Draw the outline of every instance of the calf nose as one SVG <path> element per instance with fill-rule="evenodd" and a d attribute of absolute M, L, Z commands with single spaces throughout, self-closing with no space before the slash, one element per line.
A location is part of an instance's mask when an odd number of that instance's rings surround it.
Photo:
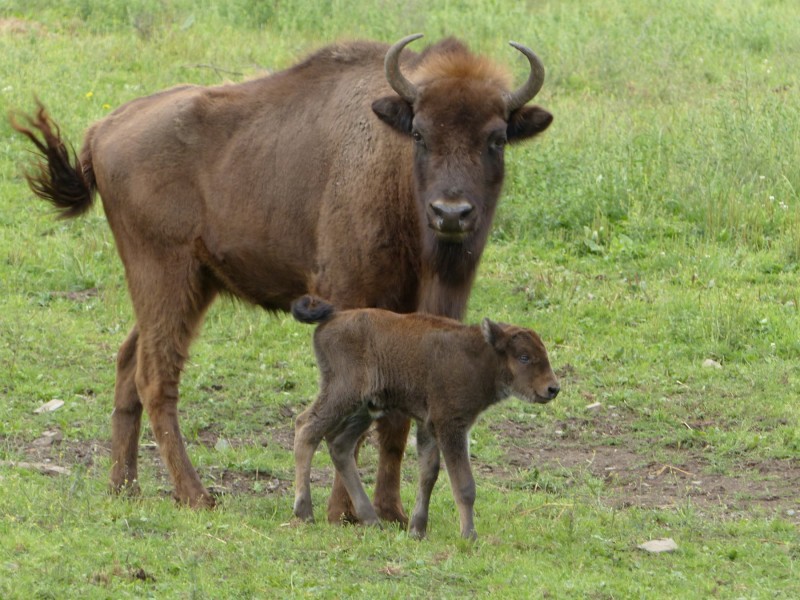
<path fill-rule="evenodd" d="M 474 206 L 465 200 L 449 200 L 439 199 L 432 202 L 430 206 L 433 218 L 432 226 L 436 229 L 443 232 L 461 232 L 469 229 L 471 223 L 468 222 L 470 216 L 474 210 Z"/>
<path fill-rule="evenodd" d="M 559 394 L 560 390 L 560 386 L 558 385 L 548 386 L 548 391 L 549 399 L 553 399 Z"/>

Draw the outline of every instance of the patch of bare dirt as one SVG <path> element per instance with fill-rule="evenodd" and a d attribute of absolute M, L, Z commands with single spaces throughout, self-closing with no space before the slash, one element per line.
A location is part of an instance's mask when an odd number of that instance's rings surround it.
<path fill-rule="evenodd" d="M 44 32 L 44 27 L 39 23 L 11 17 L 6 18 L 0 18 L 0 35 L 16 34 L 16 35 L 33 33 L 38 34 Z"/>
<path fill-rule="evenodd" d="M 603 483 L 603 497 L 614 507 L 673 508 L 690 504 L 698 509 L 724 515 L 763 514 L 778 515 L 800 523 L 800 460 L 743 458 L 724 474 L 711 462 L 709 453 L 697 448 L 669 448 L 645 441 L 637 441 L 627 434 L 626 424 L 616 419 L 580 419 L 560 424 L 556 430 L 545 431 L 540 425 L 523 425 L 508 421 L 491 425 L 501 439 L 509 440 L 505 473 L 499 474 L 497 468 L 491 468 L 492 475 L 506 477 L 514 472 L 508 468 L 550 470 L 562 475 L 568 480 L 592 476 Z M 591 436 L 601 443 L 586 443 L 584 432 L 591 428 Z"/>
<path fill-rule="evenodd" d="M 542 484 L 527 481 L 532 490 L 548 487 L 548 481 L 567 486 L 593 478 L 601 489 L 600 496 L 611 506 L 621 509 L 632 507 L 667 509 L 691 505 L 698 510 L 722 516 L 775 515 L 800 523 L 800 459 L 759 459 L 745 456 L 736 464 L 723 469 L 712 464 L 713 454 L 699 447 L 676 448 L 635 438 L 624 419 L 599 416 L 589 419 L 575 419 L 554 425 L 501 421 L 490 425 L 505 449 L 507 458 L 500 464 L 472 459 L 478 481 L 490 479 L 510 487 L 519 487 L 521 474 L 536 472 L 543 475 Z M 92 470 L 100 458 L 108 458 L 110 445 L 105 441 L 73 441 L 64 439 L 59 431 L 49 431 L 33 443 L 17 444 L 11 439 L 0 440 L 6 448 L 18 448 L 24 455 L 25 468 L 33 468 L 52 476 L 64 476 L 61 468 L 72 470 L 79 466 Z M 201 469 L 201 478 L 216 495 L 266 494 L 291 495 L 293 482 L 284 475 L 258 470 L 240 470 L 211 465 Z M 226 439 L 224 443 L 232 447 L 248 445 L 278 446 L 288 453 L 292 453 L 293 431 L 288 423 L 269 428 L 259 439 Z M 164 494 L 169 495 L 170 484 L 154 443 L 143 440 L 140 450 L 140 472 L 144 477 L 157 479 Z M 312 480 L 319 486 L 331 486 L 333 473 L 328 469 L 321 468 L 312 470 Z M 198 433 L 197 442 L 208 447 L 216 447 L 221 438 L 210 428 Z M 413 481 L 416 476 L 413 448 L 409 448 L 407 479 Z M 366 471 L 374 470 L 374 454 L 367 448 L 365 454 Z M 97 469 L 97 477 L 106 476 Z"/>

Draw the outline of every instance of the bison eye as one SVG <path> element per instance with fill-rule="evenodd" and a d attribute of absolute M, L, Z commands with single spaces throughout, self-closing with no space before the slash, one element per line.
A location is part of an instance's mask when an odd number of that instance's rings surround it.
<path fill-rule="evenodd" d="M 496 152 L 501 152 L 504 150 L 507 140 L 505 136 L 501 136 L 503 137 L 498 137 L 491 139 L 489 144 L 491 149 Z"/>
<path fill-rule="evenodd" d="M 413 130 L 412 133 L 412 137 L 416 143 L 423 147 L 425 147 L 425 142 L 423 137 L 421 133 L 417 130 Z"/>
<path fill-rule="evenodd" d="M 523 354 L 518 357 L 518 361 L 522 364 L 529 364 L 530 362 L 530 358 L 527 354 Z"/>

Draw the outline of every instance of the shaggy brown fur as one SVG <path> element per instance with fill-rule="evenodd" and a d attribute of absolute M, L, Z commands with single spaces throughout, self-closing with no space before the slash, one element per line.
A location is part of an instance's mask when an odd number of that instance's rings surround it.
<path fill-rule="evenodd" d="M 327 440 L 331 457 L 353 502 L 355 514 L 363 524 L 376 524 L 380 521 L 361 484 L 353 454 L 357 441 L 374 419 L 387 412 L 400 412 L 416 421 L 420 472 L 418 493 L 409 531 L 414 537 L 425 537 L 430 496 L 439 471 L 439 451 L 441 447 L 460 517 L 462 537 L 476 538 L 473 520 L 475 485 L 469 464 L 468 433 L 480 412 L 512 394 L 531 402 L 546 403 L 556 397 L 560 389 L 539 336 L 531 330 L 484 320 L 480 326 L 467 326 L 451 319 L 418 313 L 401 315 L 378 309 L 364 309 L 336 312 L 331 304 L 305 295 L 293 304 L 292 313 L 300 322 L 322 322 L 315 332 L 314 343 L 321 378 L 319 398 L 297 418 L 294 444 L 296 465 L 296 491 L 294 512 L 300 519 L 313 520 L 310 490 L 310 470 L 313 454 L 323 437 Z"/>
<path fill-rule="evenodd" d="M 229 292 L 272 311 L 288 310 L 292 299 L 309 292 L 325 296 L 342 308 L 382 307 L 401 312 L 419 310 L 461 318 L 503 181 L 503 144 L 529 138 L 546 129 L 553 117 L 538 106 L 523 106 L 506 115 L 498 74 L 456 40 L 446 40 L 419 55 L 404 50 L 400 64 L 409 77 L 428 72 L 413 106 L 395 94 L 384 76 L 385 44 L 357 42 L 326 47 L 288 70 L 244 83 L 214 87 L 182 86 L 131 101 L 90 127 L 76 161 L 43 107 L 23 125 L 11 119 L 15 129 L 32 139 L 43 159 L 29 177 L 31 188 L 69 218 L 87 211 L 98 191 L 124 267 L 137 322 L 119 351 L 112 429 L 112 490 L 136 490 L 138 444 L 143 407 L 147 411 L 163 461 L 171 474 L 177 500 L 192 506 L 213 506 L 214 500 L 201 483 L 187 455 L 178 423 L 178 385 L 190 343 L 218 292 Z M 391 413 L 379 421 L 380 465 L 374 500 L 379 514 L 388 519 L 406 521 L 399 497 L 399 469 L 409 425 L 408 420 Z M 439 78 L 424 68 L 444 52 L 463 74 Z M 337 520 L 347 509 L 347 493 L 337 482 L 331 501 L 330 517 Z"/>

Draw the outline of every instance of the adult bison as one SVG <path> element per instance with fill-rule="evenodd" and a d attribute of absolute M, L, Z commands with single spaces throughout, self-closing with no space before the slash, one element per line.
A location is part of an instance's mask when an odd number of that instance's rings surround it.
<path fill-rule="evenodd" d="M 473 55 L 460 40 L 446 39 L 417 54 L 402 49 L 421 35 L 413 35 L 389 47 L 372 41 L 330 45 L 285 71 L 243 83 L 213 87 L 181 86 L 128 102 L 89 128 L 78 156 L 72 157 L 43 106 L 23 126 L 12 119 L 13 126 L 32 140 L 44 157 L 27 177 L 32 190 L 70 218 L 86 212 L 98 191 L 123 264 L 137 322 L 118 352 L 112 432 L 112 490 L 137 491 L 137 453 L 143 407 L 147 412 L 162 458 L 171 475 L 177 500 L 196 508 L 215 504 L 187 457 L 178 422 L 178 387 L 189 346 L 215 296 L 227 291 L 271 311 L 288 310 L 292 300 L 308 292 L 326 298 L 340 308 L 379 307 L 401 312 L 420 310 L 461 319 L 504 178 L 504 145 L 533 137 L 549 126 L 553 116 L 538 106 L 524 106 L 540 91 L 545 70 L 531 49 L 512 43 L 530 62 L 530 76 L 522 86 L 510 92 L 507 72 L 484 57 Z M 379 420 L 379 470 L 374 501 L 377 512 L 383 519 L 407 522 L 399 497 L 400 465 L 410 424 L 406 417 L 390 414 Z M 329 506 L 329 519 L 337 520 L 348 511 L 347 493 L 337 479 Z"/>

